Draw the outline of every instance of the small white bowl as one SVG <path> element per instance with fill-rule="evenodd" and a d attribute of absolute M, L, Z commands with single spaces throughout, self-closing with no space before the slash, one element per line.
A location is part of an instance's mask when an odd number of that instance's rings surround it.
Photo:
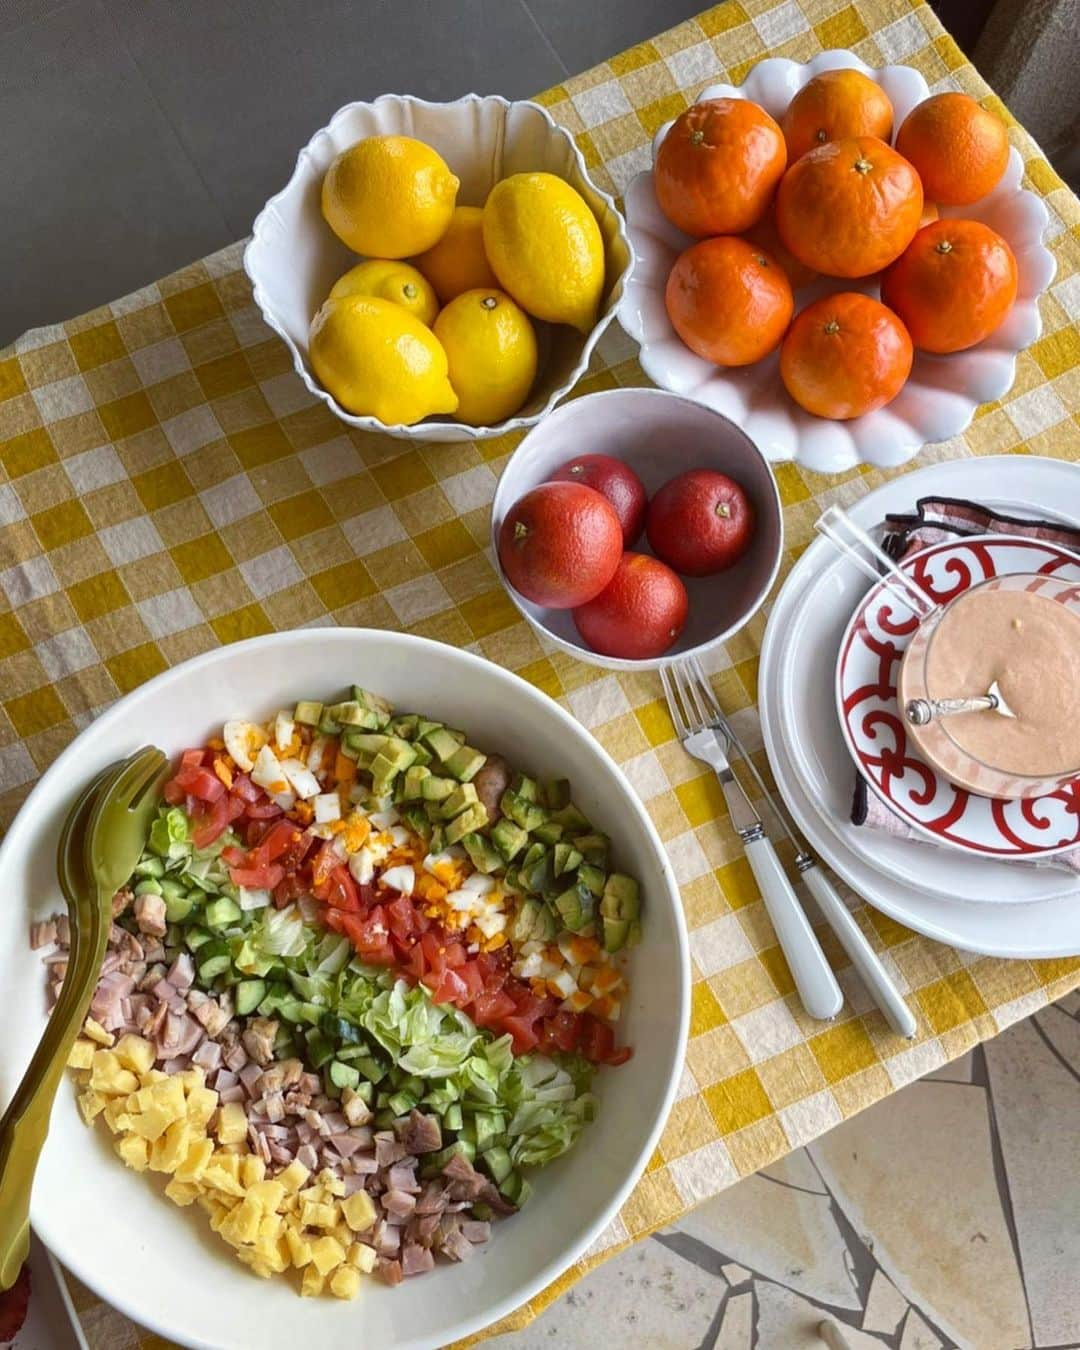
<path fill-rule="evenodd" d="M 301 151 L 287 187 L 270 199 L 256 218 L 243 261 L 262 317 L 289 347 L 295 370 L 307 389 L 343 421 L 358 428 L 404 438 L 446 442 L 489 438 L 533 425 L 564 397 L 586 370 L 596 343 L 615 315 L 633 261 L 626 226 L 611 197 L 590 182 L 582 156 L 569 133 L 555 123 L 545 109 L 535 103 L 471 94 L 451 103 L 434 103 L 414 97 L 385 94 L 372 103 L 354 102 L 340 109 Z M 606 280 L 599 319 L 587 337 L 564 325 L 536 324 L 540 355 L 538 378 L 527 403 L 516 415 L 492 426 L 477 427 L 435 416 L 413 425 L 385 424 L 374 417 L 349 414 L 319 383 L 308 363 L 309 324 L 335 282 L 358 258 L 336 237 L 320 214 L 321 185 L 327 169 L 338 154 L 365 137 L 388 134 L 409 135 L 430 145 L 441 154 L 460 181 L 458 205 L 482 205 L 496 181 L 519 172 L 545 171 L 564 179 L 582 195 L 599 223 L 605 246 Z"/>
<path fill-rule="evenodd" d="M 723 412 L 745 430 L 772 461 L 793 460 L 819 473 L 837 473 L 866 462 L 886 469 L 904 463 L 926 445 L 964 432 L 979 405 L 1003 396 L 1012 386 L 1017 355 L 1042 332 L 1037 300 L 1055 275 L 1055 259 L 1041 242 L 1049 215 L 1040 197 L 1020 187 L 1024 163 L 1014 147 L 1002 179 L 990 194 L 970 206 L 941 208 L 942 216 L 981 220 L 1005 238 L 1016 256 L 1019 278 L 1017 301 L 1000 327 L 983 342 L 966 351 L 945 356 L 917 352 L 911 376 L 899 395 L 885 407 L 852 421 L 832 421 L 807 414 L 789 398 L 779 378 L 777 352 L 747 368 L 725 369 L 703 360 L 682 344 L 667 315 L 663 292 L 675 258 L 693 242 L 665 218 L 656 201 L 651 170 L 639 174 L 626 189 L 626 213 L 636 262 L 619 311 L 620 324 L 640 345 L 639 363 L 654 383 Z M 848 50 L 830 50 L 803 64 L 784 58 L 769 58 L 754 65 L 741 86 L 715 85 L 703 89 L 697 101 L 723 97 L 754 100 L 775 118 L 781 117 L 792 97 L 814 76 L 826 70 L 854 67 L 881 85 L 895 106 L 895 131 L 913 107 L 930 96 L 923 74 L 909 66 L 870 67 Z M 855 280 L 821 279 L 796 292 L 797 310 L 826 294 L 856 289 L 878 297 L 876 277 Z M 659 128 L 653 143 L 653 157 L 670 126 L 670 121 Z"/>
<path fill-rule="evenodd" d="M 517 608 L 537 632 L 554 647 L 591 664 L 626 671 L 655 669 L 678 657 L 706 652 L 738 632 L 761 606 L 775 581 L 783 550 L 783 520 L 777 484 L 768 463 L 754 442 L 728 418 L 701 404 L 658 389 L 630 388 L 604 391 L 574 399 L 549 416 L 523 439 L 499 478 L 492 510 L 492 541 L 501 581 Z M 743 487 L 756 512 L 755 536 L 746 554 L 734 567 L 708 577 L 682 577 L 689 596 L 689 617 L 679 641 L 660 657 L 634 660 L 603 656 L 584 646 L 569 610 L 548 609 L 532 603 L 514 591 L 498 562 L 498 534 L 503 518 L 518 499 L 575 456 L 584 453 L 606 454 L 627 463 L 639 475 L 650 497 L 670 478 L 697 467 L 724 472 Z M 652 554 L 643 531 L 632 551 Z"/>
<path fill-rule="evenodd" d="M 643 899 L 643 941 L 629 956 L 631 987 L 620 1020 L 621 1038 L 635 1050 L 627 1064 L 597 1073 L 598 1114 L 572 1150 L 535 1175 L 535 1193 L 520 1214 L 495 1227 L 490 1244 L 469 1263 L 445 1265 L 397 1290 L 370 1280 L 355 1303 L 299 1297 L 289 1279 L 257 1280 L 210 1231 L 202 1212 L 175 1208 L 161 1194 L 164 1177 L 133 1172 L 116 1157 L 105 1129 L 84 1126 L 70 1081 L 60 1086 L 33 1191 L 32 1224 L 39 1237 L 79 1279 L 127 1316 L 174 1342 L 203 1350 L 250 1350 L 254 1346 L 431 1350 L 475 1333 L 533 1297 L 579 1258 L 611 1223 L 655 1150 L 679 1081 L 688 1030 L 690 975 L 686 928 L 673 870 L 655 827 L 624 774 L 594 738 L 558 704 L 514 674 L 468 652 L 410 635 L 367 629 L 322 628 L 278 633 L 214 649 L 153 679 L 110 707 L 64 751 L 36 786 L 0 846 L 0 980 L 6 1012 L 0 1026 L 0 1111 L 6 1105 L 46 1026 L 44 967 L 27 945 L 30 923 L 62 908 L 55 863 L 58 832 L 74 796 L 106 764 L 150 742 L 173 754 L 202 741 L 232 715 L 265 717 L 301 696 L 324 697 L 358 679 L 404 708 L 421 710 L 467 729 L 476 744 L 501 753 L 541 777 L 569 777 L 581 808 L 611 837 L 618 864 L 640 879 Z"/>

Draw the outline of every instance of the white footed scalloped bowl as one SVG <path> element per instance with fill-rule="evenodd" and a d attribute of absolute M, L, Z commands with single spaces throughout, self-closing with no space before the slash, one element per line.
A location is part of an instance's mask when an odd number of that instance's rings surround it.
<path fill-rule="evenodd" d="M 633 259 L 625 225 L 611 197 L 592 184 L 573 138 L 537 103 L 470 94 L 452 103 L 434 103 L 416 97 L 387 94 L 370 103 L 354 102 L 340 109 L 301 151 L 287 187 L 270 199 L 256 218 L 243 261 L 262 317 L 288 346 L 296 372 L 307 389 L 344 422 L 364 430 L 430 441 L 457 441 L 488 438 L 535 424 L 572 388 L 585 371 L 598 340 L 615 315 Z M 326 225 L 320 210 L 321 184 L 328 166 L 339 153 L 364 137 L 387 134 L 410 135 L 436 148 L 460 180 L 458 205 L 481 205 L 496 181 L 518 172 L 546 171 L 566 180 L 585 198 L 601 229 L 605 247 L 606 281 L 599 319 L 587 337 L 566 326 L 535 323 L 541 355 L 537 381 L 525 406 L 514 416 L 491 426 L 477 427 L 436 416 L 413 425 L 385 424 L 373 417 L 350 414 L 321 386 L 308 365 L 308 334 L 311 320 L 337 278 L 359 259 Z"/>
<path fill-rule="evenodd" d="M 1004 322 L 988 339 L 967 351 L 946 356 L 917 352 L 910 379 L 896 399 L 880 410 L 846 422 L 824 420 L 804 412 L 789 398 L 779 378 L 777 353 L 750 367 L 722 369 L 696 356 L 681 341 L 667 317 L 664 296 L 667 277 L 678 254 L 693 242 L 666 219 L 656 201 L 651 170 L 638 174 L 626 192 L 626 215 L 636 262 L 619 309 L 620 324 L 640 344 L 640 364 L 653 383 L 722 412 L 741 427 L 772 461 L 792 460 L 821 473 L 837 473 L 865 462 L 883 468 L 903 464 L 925 445 L 959 434 L 970 424 L 978 405 L 1002 397 L 1013 384 L 1016 356 L 1041 334 L 1038 299 L 1053 278 L 1056 262 L 1041 242 L 1049 214 L 1039 196 L 1020 187 L 1023 165 L 1019 152 L 1011 147 L 1007 170 L 993 192 L 971 206 L 942 208 L 942 216 L 980 219 L 1007 240 L 1016 257 L 1019 275 L 1018 299 Z M 720 97 L 751 98 L 778 120 L 794 94 L 816 74 L 840 67 L 855 67 L 880 84 L 894 104 L 896 128 L 930 90 L 919 71 L 899 64 L 873 69 L 847 50 L 825 51 L 804 65 L 785 58 L 768 58 L 754 66 L 741 86 L 713 85 L 703 90 L 697 101 Z M 855 289 L 878 296 L 876 280 L 855 281 L 822 278 L 796 293 L 798 309 L 830 292 Z M 671 125 L 661 126 L 653 142 L 653 155 Z"/>

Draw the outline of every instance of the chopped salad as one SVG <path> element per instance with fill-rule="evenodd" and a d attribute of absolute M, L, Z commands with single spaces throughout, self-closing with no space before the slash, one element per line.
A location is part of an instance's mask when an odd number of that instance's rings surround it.
<path fill-rule="evenodd" d="M 491 1224 L 526 1203 L 536 1170 L 571 1148 L 595 1111 L 592 1074 L 630 1058 L 616 1031 L 627 988 L 625 953 L 640 937 L 638 883 L 611 867 L 609 840 L 581 813 L 565 780 L 541 783 L 467 743 L 466 734 L 414 713 L 397 715 L 384 699 L 358 687 L 331 706 L 304 700 L 265 723 L 229 720 L 216 738 L 181 755 L 133 877 L 116 898 L 108 955 L 72 1065 L 85 1082 L 78 1103 L 88 1123 L 101 1115 L 128 1165 L 169 1174 L 166 1194 L 180 1205 L 198 1204 L 239 1258 L 261 1277 L 296 1269 L 302 1294 L 353 1297 L 367 1273 L 394 1285 L 445 1260 L 465 1260 L 490 1236 Z M 33 945 L 56 947 L 46 958 L 54 998 L 64 976 L 68 931 L 62 916 L 34 929 Z"/>

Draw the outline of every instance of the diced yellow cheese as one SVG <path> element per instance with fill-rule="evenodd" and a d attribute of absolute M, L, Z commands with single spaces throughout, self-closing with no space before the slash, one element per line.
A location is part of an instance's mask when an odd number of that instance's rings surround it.
<path fill-rule="evenodd" d="M 201 1178 L 213 1153 L 213 1141 L 205 1136 L 191 1142 L 186 1156 L 176 1169 L 175 1175 L 178 1180 L 184 1182 L 194 1182 Z"/>
<path fill-rule="evenodd" d="M 113 1034 L 105 1030 L 95 1019 L 88 1017 L 83 1025 L 83 1034 L 101 1046 L 112 1047 L 115 1041 Z"/>
<path fill-rule="evenodd" d="M 288 1253 L 283 1253 L 276 1237 L 264 1238 L 260 1236 L 257 1240 L 255 1247 L 257 1254 L 272 1272 L 280 1273 L 288 1269 L 289 1265 Z"/>
<path fill-rule="evenodd" d="M 118 1154 L 126 1165 L 140 1172 L 147 1169 L 149 1158 L 149 1147 L 146 1140 L 135 1135 L 127 1134 L 117 1140 L 115 1147 Z"/>
<path fill-rule="evenodd" d="M 326 1167 L 318 1175 L 318 1181 L 329 1195 L 336 1197 L 343 1197 L 346 1192 L 344 1181 Z"/>
<path fill-rule="evenodd" d="M 247 1139 L 247 1118 L 241 1102 L 230 1102 L 220 1105 L 215 1127 L 215 1132 L 221 1144 L 237 1143 Z"/>
<path fill-rule="evenodd" d="M 374 1270 L 377 1258 L 377 1254 L 374 1248 L 369 1245 L 361 1243 L 354 1243 L 348 1248 L 347 1259 L 349 1263 L 363 1273 L 370 1273 Z"/>
<path fill-rule="evenodd" d="M 294 1160 L 275 1178 L 287 1192 L 298 1192 L 307 1182 L 310 1176 L 308 1169 L 298 1160 Z"/>
<path fill-rule="evenodd" d="M 121 1037 L 115 1047 L 115 1054 L 124 1067 L 138 1075 L 146 1074 L 153 1066 L 156 1056 L 155 1047 L 149 1040 L 137 1035 L 129 1033 Z"/>
<path fill-rule="evenodd" d="M 280 1216 L 272 1213 L 268 1214 L 264 1212 L 258 1226 L 257 1240 L 259 1244 L 267 1243 L 272 1245 L 276 1243 L 282 1232 L 282 1220 Z M 249 1195 L 248 1201 L 252 1200 Z"/>
<path fill-rule="evenodd" d="M 89 1089 L 78 1096 L 78 1103 L 80 1111 L 86 1124 L 91 1124 L 98 1114 L 102 1112 L 109 1103 L 109 1099 L 93 1089 Z"/>
<path fill-rule="evenodd" d="M 254 1154 L 249 1154 L 241 1158 L 239 1179 L 247 1188 L 262 1181 L 265 1176 L 266 1164 L 261 1156 Z"/>
<path fill-rule="evenodd" d="M 140 1089 L 151 1093 L 153 1103 L 168 1114 L 171 1122 L 184 1119 L 187 1113 L 187 1106 L 184 1088 L 178 1077 L 172 1077 L 155 1083 L 148 1089 Z"/>
<path fill-rule="evenodd" d="M 359 1270 L 349 1265 L 340 1265 L 333 1273 L 330 1279 L 330 1288 L 333 1295 L 341 1299 L 349 1300 L 355 1298 L 359 1291 L 361 1278 Z"/>
<path fill-rule="evenodd" d="M 327 1231 L 339 1241 L 347 1249 L 352 1243 L 354 1239 L 354 1233 L 350 1226 L 342 1219 L 340 1218 L 333 1228 Z"/>
<path fill-rule="evenodd" d="M 254 1242 L 258 1233 L 259 1223 L 262 1214 L 257 1206 L 245 1197 L 232 1211 L 220 1230 L 222 1237 L 234 1245 Z"/>
<path fill-rule="evenodd" d="M 342 1201 L 341 1208 L 344 1217 L 350 1228 L 356 1232 L 366 1231 L 376 1220 L 376 1211 L 371 1196 L 365 1191 L 357 1191 Z"/>
<path fill-rule="evenodd" d="M 101 1050 L 94 1055 L 90 1074 L 90 1087 L 112 1096 L 127 1095 L 138 1089 L 138 1081 L 134 1074 L 122 1065 L 112 1050 Z"/>
<path fill-rule="evenodd" d="M 67 1066 L 77 1070 L 87 1070 L 91 1068 L 96 1048 L 92 1041 L 84 1038 L 79 1038 L 73 1044 L 67 1060 Z"/>
<path fill-rule="evenodd" d="M 205 1086 L 205 1072 L 200 1066 L 193 1066 L 173 1076 L 173 1081 L 179 1082 L 185 1092 L 190 1093 Z"/>
<path fill-rule="evenodd" d="M 115 1098 L 106 1105 L 103 1112 L 104 1118 L 110 1129 L 114 1131 L 127 1130 L 130 1126 L 130 1120 L 127 1110 L 127 1099 L 121 1098 Z"/>
<path fill-rule="evenodd" d="M 298 1199 L 302 1202 L 323 1203 L 326 1198 L 324 1188 L 320 1185 L 314 1184 L 298 1192 Z"/>
<path fill-rule="evenodd" d="M 288 1244 L 292 1264 L 297 1268 L 302 1268 L 310 1263 L 312 1259 L 311 1245 L 296 1228 L 288 1227 L 285 1231 L 285 1237 Z"/>
<path fill-rule="evenodd" d="M 218 1167 L 235 1181 L 240 1181 L 240 1172 L 243 1161 L 242 1155 L 226 1152 L 219 1149 L 215 1152 L 214 1163 Z"/>
<path fill-rule="evenodd" d="M 164 1081 L 168 1076 L 161 1070 L 152 1068 L 147 1071 L 139 1075 L 140 1085 L 144 1087 L 151 1086 L 156 1082 Z"/>
<path fill-rule="evenodd" d="M 130 1129 L 142 1137 L 150 1141 L 155 1141 L 162 1136 L 173 1121 L 168 1112 L 156 1106 L 152 1106 L 147 1109 L 130 1117 Z"/>
<path fill-rule="evenodd" d="M 208 1186 L 227 1195 L 242 1198 L 245 1192 L 243 1187 L 237 1180 L 221 1167 L 217 1159 L 221 1157 L 219 1153 L 214 1155 L 214 1161 L 207 1165 L 200 1179 L 204 1185 Z"/>
<path fill-rule="evenodd" d="M 281 1206 L 285 1196 L 285 1189 L 280 1180 L 272 1179 L 259 1181 L 248 1186 L 248 1196 L 261 1206 L 264 1212 L 270 1214 L 276 1212 Z"/>
<path fill-rule="evenodd" d="M 197 1185 L 178 1181 L 174 1178 L 165 1186 L 165 1195 L 179 1206 L 189 1206 L 199 1197 L 199 1189 Z"/>
<path fill-rule="evenodd" d="M 337 1213 L 332 1205 L 314 1203 L 309 1201 L 304 1204 L 301 1213 L 301 1221 L 305 1227 L 313 1227 L 326 1228 L 333 1227 L 337 1220 Z"/>
<path fill-rule="evenodd" d="M 271 1268 L 259 1253 L 251 1249 L 239 1248 L 236 1252 L 237 1257 L 251 1269 L 253 1273 L 261 1278 L 269 1279 L 273 1272 Z"/>
<path fill-rule="evenodd" d="M 172 1122 L 161 1141 L 160 1158 L 161 1170 L 173 1172 L 186 1160 L 192 1140 L 192 1131 L 186 1120 Z"/>
<path fill-rule="evenodd" d="M 325 1276 L 342 1264 L 345 1257 L 345 1250 L 335 1238 L 327 1236 L 316 1239 L 311 1245 L 312 1249 L 312 1261 L 319 1273 Z"/>
<path fill-rule="evenodd" d="M 205 1129 L 218 1105 L 218 1094 L 214 1091 L 203 1086 L 197 1086 L 189 1091 L 186 1103 L 186 1115 L 189 1122 L 198 1129 Z"/>
<path fill-rule="evenodd" d="M 325 1286 L 325 1278 L 313 1263 L 307 1265 L 303 1272 L 300 1292 L 302 1297 L 317 1297 L 322 1294 Z"/>

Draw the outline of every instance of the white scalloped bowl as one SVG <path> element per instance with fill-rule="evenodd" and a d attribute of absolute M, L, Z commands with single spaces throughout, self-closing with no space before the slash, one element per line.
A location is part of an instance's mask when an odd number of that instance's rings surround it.
<path fill-rule="evenodd" d="M 285 341 L 303 385 L 343 421 L 358 428 L 403 438 L 445 442 L 489 438 L 536 424 L 571 389 L 585 371 L 598 340 L 615 315 L 633 262 L 626 226 L 612 198 L 592 184 L 573 138 L 537 103 L 470 94 L 452 103 L 434 103 L 414 97 L 386 94 L 371 103 L 357 102 L 342 107 L 300 152 L 289 184 L 268 201 L 257 217 L 243 258 L 255 301 L 265 321 Z M 320 207 L 321 184 L 328 166 L 339 153 L 364 137 L 385 134 L 410 135 L 435 147 L 461 181 L 458 205 L 481 205 L 496 181 L 518 172 L 546 171 L 566 180 L 584 197 L 600 226 L 605 248 L 606 282 L 599 318 L 587 337 L 566 326 L 535 322 L 540 353 L 539 375 L 526 405 L 514 416 L 491 426 L 477 427 L 436 416 L 413 425 L 386 424 L 373 417 L 350 414 L 321 386 L 308 363 L 308 334 L 312 318 L 338 278 L 358 259 L 325 224 Z"/>
<path fill-rule="evenodd" d="M 1016 357 L 1042 332 L 1038 300 L 1053 278 L 1056 262 L 1041 242 L 1049 214 L 1039 196 L 1020 187 L 1024 163 L 1014 147 L 1002 179 L 992 192 L 973 205 L 942 208 L 942 216 L 981 220 L 1005 238 L 1016 256 L 1019 275 L 1018 299 L 1003 324 L 983 342 L 966 351 L 943 357 L 917 351 L 911 375 L 898 397 L 882 409 L 844 423 L 807 414 L 789 398 L 779 378 L 777 352 L 755 365 L 736 369 L 717 368 L 684 346 L 667 317 L 663 291 L 675 258 L 693 242 L 666 219 L 656 201 L 651 170 L 632 180 L 624 200 L 635 265 L 619 309 L 619 322 L 640 347 L 639 361 L 653 383 L 720 411 L 742 427 L 772 461 L 792 460 L 821 473 L 837 473 L 865 462 L 885 469 L 905 463 L 926 444 L 960 434 L 970 423 L 978 406 L 1003 396 L 1013 384 Z M 901 64 L 872 69 L 848 50 L 825 51 L 804 65 L 785 58 L 768 58 L 754 66 L 741 86 L 715 85 L 704 88 L 697 101 L 720 97 L 751 98 L 778 119 L 796 92 L 821 71 L 845 67 L 857 68 L 882 86 L 895 106 L 895 128 L 930 91 L 921 73 Z M 795 293 L 799 309 L 826 294 L 854 289 L 878 296 L 877 280 L 822 279 Z M 653 155 L 670 127 L 669 121 L 655 134 Z"/>

